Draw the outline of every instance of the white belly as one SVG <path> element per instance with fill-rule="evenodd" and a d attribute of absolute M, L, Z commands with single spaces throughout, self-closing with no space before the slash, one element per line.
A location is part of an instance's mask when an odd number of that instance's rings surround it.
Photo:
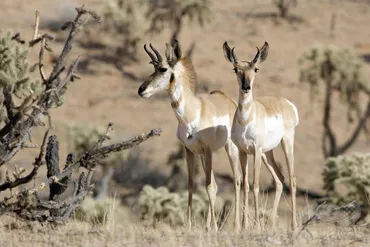
<path fill-rule="evenodd" d="M 205 148 L 210 148 L 213 152 L 225 146 L 226 143 L 229 138 L 231 133 L 230 121 L 228 117 L 215 117 L 212 122 L 212 126 L 200 128 L 198 124 L 187 124 L 179 123 L 177 131 L 177 136 L 180 141 L 190 150 L 194 153 L 199 154 L 203 154 Z"/>
<path fill-rule="evenodd" d="M 278 146 L 283 136 L 284 126 L 282 117 L 279 115 L 265 118 L 263 123 L 259 127 L 256 120 L 251 121 L 248 125 L 239 125 L 238 121 L 234 121 L 232 131 L 231 138 L 233 142 L 237 145 L 239 149 L 243 150 L 249 154 L 254 154 L 254 150 L 256 146 L 261 149 L 262 152 L 266 152 L 273 149 Z M 264 129 L 260 130 L 260 129 L 263 125 Z"/>
<path fill-rule="evenodd" d="M 281 115 L 275 115 L 277 116 L 272 116 L 265 119 L 265 133 L 264 144 L 262 147 L 262 152 L 266 152 L 273 149 L 277 147 L 281 141 L 282 137 L 283 137 L 284 127 L 283 119 Z"/>

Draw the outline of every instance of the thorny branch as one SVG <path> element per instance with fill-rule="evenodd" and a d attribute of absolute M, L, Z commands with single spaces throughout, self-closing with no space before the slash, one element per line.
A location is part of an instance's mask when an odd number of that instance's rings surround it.
<path fill-rule="evenodd" d="M 42 222 L 50 222 L 55 223 L 67 220 L 74 211 L 78 207 L 85 197 L 92 189 L 91 180 L 95 167 L 101 159 L 107 157 L 110 153 L 117 152 L 130 148 L 139 144 L 154 136 L 160 136 L 161 129 L 154 129 L 149 132 L 134 137 L 130 140 L 115 144 L 103 146 L 106 140 L 109 139 L 110 133 L 113 129 L 113 125 L 110 123 L 105 134 L 100 138 L 95 146 L 74 163 L 68 161 L 72 158 L 67 158 L 67 163 L 63 171 L 59 173 L 59 164 L 48 165 L 48 179 L 37 188 L 24 190 L 0 202 L 0 215 L 6 213 L 14 213 L 19 217 L 28 220 L 32 220 Z M 87 175 L 82 171 L 78 180 L 74 182 L 77 186 L 71 196 L 65 200 L 58 200 L 59 196 L 65 191 L 67 186 L 66 177 L 69 179 L 72 173 L 79 167 L 83 167 L 87 169 Z M 50 136 L 47 149 L 48 156 L 57 156 L 58 149 L 55 146 L 55 140 L 56 136 Z M 45 188 L 47 184 L 50 186 L 50 194 L 49 201 L 41 201 L 37 199 L 39 191 Z M 48 130 L 45 134 L 44 141 L 39 155 L 36 159 L 35 164 L 43 164 L 46 163 L 39 158 L 45 156 L 45 145 L 48 134 Z M 53 158 L 54 163 L 57 159 Z M 46 160 L 51 158 L 45 157 Z"/>

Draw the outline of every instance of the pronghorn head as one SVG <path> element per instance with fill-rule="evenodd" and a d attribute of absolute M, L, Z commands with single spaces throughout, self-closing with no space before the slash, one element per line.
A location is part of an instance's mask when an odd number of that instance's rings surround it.
<path fill-rule="evenodd" d="M 154 94 L 161 91 L 165 90 L 169 90 L 171 82 L 173 82 L 175 78 L 176 66 L 177 62 L 181 59 L 181 50 L 180 43 L 175 39 L 172 46 L 166 43 L 166 50 L 165 54 L 166 60 L 164 60 L 157 50 L 150 44 L 150 47 L 154 53 L 154 54 L 147 49 L 146 45 L 144 45 L 144 49 L 151 59 L 150 64 L 153 64 L 154 68 L 154 73 L 149 76 L 138 89 L 138 93 L 141 97 L 148 98 Z"/>
<path fill-rule="evenodd" d="M 266 41 L 261 49 L 257 48 L 257 52 L 254 58 L 251 62 L 245 61 L 238 61 L 238 60 L 235 54 L 235 47 L 231 49 L 226 41 L 223 45 L 223 49 L 225 58 L 233 64 L 241 92 L 246 93 L 250 91 L 253 86 L 253 84 L 256 74 L 259 70 L 258 66 L 266 59 L 268 54 L 269 46 Z"/>

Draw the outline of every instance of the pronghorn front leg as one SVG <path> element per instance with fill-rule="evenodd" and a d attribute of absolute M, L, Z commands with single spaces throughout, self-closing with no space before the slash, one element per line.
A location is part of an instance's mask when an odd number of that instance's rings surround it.
<path fill-rule="evenodd" d="M 253 188 L 255 207 L 255 222 L 257 226 L 257 228 L 260 228 L 259 209 L 259 203 L 258 199 L 259 195 L 259 180 L 261 164 L 261 151 L 255 144 L 254 160 L 254 164 L 253 183 Z"/>
<path fill-rule="evenodd" d="M 211 209 L 211 222 L 213 225 L 215 231 L 219 230 L 218 229 L 215 213 L 215 207 L 214 209 L 216 199 L 217 187 L 213 174 L 212 161 L 212 152 L 208 147 L 205 151 L 205 162 L 206 188 L 209 199 L 209 201 Z"/>
<path fill-rule="evenodd" d="M 194 173 L 195 165 L 194 167 L 195 159 L 195 155 L 189 149 L 185 148 L 186 152 L 186 158 L 188 170 L 188 203 L 187 214 L 188 226 L 190 230 L 192 226 L 192 199 L 193 187 L 194 183 L 193 182 Z"/>
<path fill-rule="evenodd" d="M 242 172 L 242 177 L 243 197 L 243 218 L 242 225 L 244 229 L 247 229 L 249 223 L 248 214 L 248 195 L 249 191 L 248 172 L 248 164 L 247 153 L 241 150 L 239 150 L 239 158 L 241 166 Z"/>
<path fill-rule="evenodd" d="M 240 206 L 240 171 L 238 166 L 239 164 L 238 160 L 239 158 L 238 149 L 234 143 L 230 140 L 225 146 L 225 147 L 229 160 L 232 170 L 234 179 L 235 199 L 235 222 L 234 220 L 235 226 L 235 230 L 238 231 L 240 230 L 240 210 L 239 212 Z"/>

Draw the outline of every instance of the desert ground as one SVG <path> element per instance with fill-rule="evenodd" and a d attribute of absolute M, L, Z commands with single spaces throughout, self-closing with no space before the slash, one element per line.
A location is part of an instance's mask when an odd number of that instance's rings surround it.
<path fill-rule="evenodd" d="M 298 188 L 323 194 L 323 183 L 321 178 L 324 162 L 321 146 L 323 95 L 319 96 L 315 101 L 310 100 L 309 87 L 299 81 L 298 58 L 314 44 L 330 44 L 351 49 L 358 55 L 370 54 L 370 33 L 367 25 L 370 21 L 370 5 L 368 1 L 323 0 L 299 1 L 297 6 L 290 11 L 295 18 L 289 21 L 274 17 L 276 9 L 269 0 L 258 1 L 212 0 L 212 20 L 202 28 L 193 23 L 185 23 L 179 39 L 185 51 L 193 41 L 196 45 L 192 60 L 196 70 L 199 85 L 207 87 L 209 91 L 221 90 L 234 99 L 238 98 L 238 87 L 231 65 L 224 58 L 222 47 L 224 40 L 234 47 L 241 60 L 252 60 L 257 46 L 261 47 L 266 40 L 270 44 L 269 56 L 260 69 L 255 82 L 254 97 L 269 95 L 280 95 L 292 101 L 298 108 L 300 119 L 295 138 L 295 170 Z M 104 48 L 106 52 L 119 43 L 115 36 L 104 33 L 90 33 L 87 39 L 100 39 L 104 44 L 105 48 L 83 45 L 82 41 L 75 45 L 72 56 L 80 55 L 85 64 L 80 74 L 82 79 L 72 84 L 62 106 L 52 111 L 54 131 L 59 136 L 62 158 L 68 153 L 67 124 L 74 124 L 104 127 L 111 121 L 115 125 L 114 140 L 122 140 L 154 128 L 162 128 L 162 135 L 140 145 L 141 155 L 148 160 L 150 169 L 167 176 L 171 168 L 166 164 L 169 154 L 177 149 L 176 129 L 177 122 L 165 93 L 146 99 L 140 98 L 137 94 L 138 87 L 153 71 L 149 58 L 142 48 L 145 43 L 151 43 L 163 54 L 171 32 L 167 28 L 161 34 L 142 35 L 139 42 L 138 61 L 125 64 L 121 70 L 117 69 L 108 58 L 98 58 Z M 311 237 L 308 233 L 299 241 L 292 241 L 287 230 L 290 223 L 282 223 L 278 230 L 253 231 L 243 234 L 222 231 L 218 234 L 204 232 L 201 228 L 188 232 L 186 228 L 173 229 L 165 225 L 155 229 L 143 226 L 135 220 L 126 219 L 113 222 L 102 228 L 95 228 L 87 224 L 73 221 L 58 229 L 45 228 L 39 225 L 31 226 L 10 218 L 1 219 L 0 246 L 20 246 L 26 244 L 30 246 L 173 246 L 277 246 L 281 245 L 318 246 L 367 246 L 366 229 L 324 226 L 313 228 Z M 49 28 L 52 22 L 61 23 L 74 17 L 74 8 L 83 4 L 99 13 L 105 1 L 91 0 L 60 1 L 56 0 L 36 0 L 32 1 L 12 0 L 2 0 L 0 4 L 0 29 L 21 32 L 23 37 L 31 37 L 35 10 L 41 13 L 41 30 L 53 33 Z M 338 132 L 338 140 L 345 140 L 353 127 L 345 122 L 345 107 L 338 103 L 333 114 L 334 129 Z M 214 153 L 214 168 L 217 173 L 232 174 L 226 154 L 223 149 Z M 16 163 L 27 167 L 37 154 L 38 150 L 27 149 L 19 153 L 6 167 Z M 315 203 L 301 196 L 298 200 L 301 223 L 307 215 L 311 215 Z M 369 140 L 362 134 L 348 152 L 369 152 Z M 290 216 L 289 196 L 283 196 L 279 208 L 282 219 Z M 261 189 L 271 184 L 271 177 L 263 166 L 261 173 Z M 57 41 L 52 44 L 54 54 L 60 52 L 65 34 L 56 34 Z M 44 132 L 41 127 L 33 131 L 33 142 L 39 143 Z M 279 149 L 275 156 L 283 166 L 283 173 L 287 174 L 283 152 Z M 336 24 L 333 37 L 330 30 L 332 14 L 336 14 Z M 365 65 L 364 74 L 370 77 L 370 65 Z M 232 191 L 222 191 L 225 197 L 233 196 Z M 46 63 L 46 71 L 52 70 L 50 63 Z M 37 51 L 31 55 L 37 60 Z M 86 41 L 81 33 L 79 40 Z M 250 165 L 253 158 L 249 157 Z"/>

